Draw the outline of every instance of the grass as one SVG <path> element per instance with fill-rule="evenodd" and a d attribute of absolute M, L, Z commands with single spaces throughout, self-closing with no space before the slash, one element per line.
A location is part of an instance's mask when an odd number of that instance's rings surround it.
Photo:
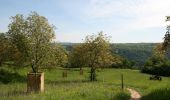
<path fill-rule="evenodd" d="M 170 100 L 170 87 L 169 86 L 165 87 L 162 87 L 155 89 L 150 90 L 153 92 L 148 93 L 148 94 L 143 96 L 142 99 L 143 100 Z"/>
<path fill-rule="evenodd" d="M 79 73 L 78 69 L 72 69 L 68 70 L 68 77 L 63 79 L 62 75 L 63 69 L 59 68 L 58 69 L 48 70 L 44 70 L 45 74 L 45 92 L 43 93 L 35 93 L 27 94 L 26 91 L 26 80 L 24 81 L 11 81 L 10 80 L 8 84 L 2 82 L 2 80 L 0 80 L 0 99 L 5 100 L 19 100 L 28 99 L 37 100 L 41 99 L 44 100 L 49 99 L 70 100 L 129 100 L 130 96 L 130 95 L 126 90 L 124 91 L 121 90 L 121 82 L 120 78 L 122 73 L 124 76 L 124 83 L 125 87 L 129 87 L 134 89 L 140 92 L 143 97 L 142 99 L 145 100 L 167 100 L 165 99 L 159 99 L 162 98 L 168 98 L 170 93 L 170 78 L 164 76 L 162 81 L 153 81 L 149 80 L 149 75 L 141 73 L 137 70 L 121 69 L 99 69 L 97 73 L 97 75 L 98 81 L 94 82 L 89 82 L 88 78 L 89 76 L 89 70 L 88 68 L 84 69 L 84 75 L 79 75 Z M 16 71 L 19 73 L 20 77 L 26 77 L 27 72 L 31 69 L 26 68 L 24 69 L 20 69 Z M 1 68 L 1 69 L 10 71 L 11 72 L 10 68 Z M 157 99 L 153 98 L 157 96 L 159 95 L 160 98 L 155 98 Z"/>

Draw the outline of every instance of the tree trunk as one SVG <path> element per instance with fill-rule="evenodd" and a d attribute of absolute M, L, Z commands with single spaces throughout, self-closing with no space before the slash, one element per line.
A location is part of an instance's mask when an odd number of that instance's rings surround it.
<path fill-rule="evenodd" d="M 96 71 L 95 73 L 96 69 L 92 67 L 91 66 L 90 78 L 91 81 L 95 81 L 96 79 Z"/>
<path fill-rule="evenodd" d="M 0 66 L 2 66 L 2 62 L 0 60 Z"/>
<path fill-rule="evenodd" d="M 0 66 L 2 66 L 3 61 L 4 60 L 0 58 Z"/>

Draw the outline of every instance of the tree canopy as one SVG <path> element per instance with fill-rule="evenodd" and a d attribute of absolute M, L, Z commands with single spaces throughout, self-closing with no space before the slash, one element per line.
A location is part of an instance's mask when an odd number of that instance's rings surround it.
<path fill-rule="evenodd" d="M 51 44 L 53 37 L 54 39 L 54 26 L 49 24 L 47 19 L 45 17 L 41 16 L 35 12 L 33 12 L 27 17 L 22 16 L 24 15 L 17 14 L 16 16 L 12 17 L 12 20 L 8 27 L 9 27 L 8 33 L 10 38 L 12 42 L 22 54 L 21 60 L 22 58 L 25 62 L 32 63 L 36 67 L 32 69 L 34 72 L 38 72 L 38 68 L 46 63 L 46 59 L 50 50 L 50 42 Z"/>
<path fill-rule="evenodd" d="M 72 59 L 73 57 L 72 62 L 77 64 L 77 66 L 87 66 L 91 68 L 90 80 L 92 81 L 96 80 L 96 69 L 99 67 L 111 66 L 113 59 L 111 52 L 111 48 L 110 46 L 109 39 L 105 34 L 104 36 L 103 32 L 99 32 L 97 35 L 92 35 L 86 36 L 84 43 L 78 45 L 74 47 L 73 51 L 72 52 L 72 57 L 71 55 Z"/>

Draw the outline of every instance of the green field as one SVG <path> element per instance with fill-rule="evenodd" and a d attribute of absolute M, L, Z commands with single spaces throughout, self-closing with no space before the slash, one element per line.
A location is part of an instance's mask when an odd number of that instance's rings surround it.
<path fill-rule="evenodd" d="M 126 89 L 123 91 L 121 89 L 121 74 L 125 75 L 124 76 L 124 84 L 125 88 L 129 87 L 136 90 L 143 96 L 142 100 L 169 100 L 170 92 L 170 78 L 164 76 L 162 81 L 153 81 L 149 80 L 149 75 L 140 73 L 138 70 L 120 69 L 98 69 L 97 73 L 97 77 L 98 81 L 94 82 L 91 82 L 88 80 L 89 74 L 90 69 L 86 68 L 85 70 L 84 68 L 84 75 L 79 75 L 79 70 L 77 69 L 69 69 L 68 72 L 68 77 L 63 79 L 62 75 L 63 69 L 61 68 L 49 70 L 44 70 L 45 74 L 45 92 L 43 93 L 32 93 L 30 94 L 26 93 L 26 76 L 27 72 L 31 69 L 24 68 L 26 69 L 19 69 L 16 71 L 20 74 L 19 75 L 11 74 L 11 78 L 8 79 L 6 84 L 2 82 L 5 76 L 9 78 L 9 75 L 4 75 L 2 74 L 2 70 L 7 70 L 11 73 L 13 73 L 13 70 L 9 68 L 5 68 L 1 67 L 0 82 L 0 100 L 21 100 L 25 99 L 40 100 L 48 100 L 52 99 L 63 100 L 129 100 L 130 96 L 130 95 Z"/>

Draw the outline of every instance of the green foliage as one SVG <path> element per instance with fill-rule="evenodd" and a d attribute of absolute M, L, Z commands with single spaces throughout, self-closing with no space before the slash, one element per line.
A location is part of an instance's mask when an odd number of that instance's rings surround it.
<path fill-rule="evenodd" d="M 85 62 L 86 58 L 84 57 L 86 57 L 86 53 L 84 52 L 86 52 L 83 46 L 85 44 L 76 44 L 78 45 L 74 45 L 72 51 L 70 53 L 69 59 L 70 67 L 77 67 L 88 66 Z"/>
<path fill-rule="evenodd" d="M 10 58 L 8 57 L 9 55 L 9 47 L 10 49 L 9 45 L 10 47 L 9 42 L 5 34 L 4 33 L 0 33 L 0 66 L 1 66 L 3 62 L 8 61 L 6 60 Z"/>
<path fill-rule="evenodd" d="M 123 59 L 122 64 L 123 62 L 122 67 L 123 68 L 127 68 L 132 69 L 134 67 L 135 63 L 134 61 L 131 61 L 127 59 Z"/>
<path fill-rule="evenodd" d="M 38 68 L 41 66 L 45 65 L 47 63 L 46 61 L 48 56 L 48 52 L 50 52 L 50 44 L 52 40 L 54 37 L 54 26 L 49 24 L 47 19 L 44 17 L 39 15 L 35 12 L 32 12 L 29 16 L 25 18 L 23 15 L 19 15 L 19 14 L 13 17 L 12 16 L 12 21 L 9 25 L 9 28 L 8 33 L 11 40 L 14 45 L 15 43 L 15 45 L 19 51 L 21 53 L 22 57 L 19 57 L 22 59 L 20 63 L 22 62 L 26 62 L 31 65 L 31 61 L 35 61 L 34 62 L 35 69 L 34 67 L 33 70 L 34 72 L 38 72 Z"/>
<path fill-rule="evenodd" d="M 167 28 L 166 35 L 165 33 L 163 44 L 163 48 L 167 53 L 169 51 L 170 45 L 170 25 L 168 25 Z M 168 15 L 167 19 L 169 17 Z M 165 20 L 168 21 L 170 20 Z"/>
<path fill-rule="evenodd" d="M 153 54 L 152 53 L 153 48 L 158 44 L 156 43 L 120 43 L 122 44 L 113 43 L 112 45 L 111 43 L 111 48 L 112 54 L 114 58 L 113 63 L 113 67 L 118 67 L 122 66 L 122 62 L 124 58 L 125 59 L 132 63 L 132 65 L 134 64 L 134 67 L 138 68 L 138 69 L 145 64 L 146 60 L 150 58 L 149 57 Z M 62 43 L 61 45 L 65 47 L 67 51 L 71 52 L 72 51 L 74 46 L 79 44 L 75 43 Z M 70 66 L 73 67 L 75 66 Z M 133 63 L 135 62 L 135 64 Z M 124 67 L 126 67 L 125 65 Z"/>
<path fill-rule="evenodd" d="M 113 57 L 113 62 L 111 67 L 114 68 L 125 68 L 123 69 L 127 68 L 131 69 L 134 68 L 135 62 L 133 61 L 128 60 L 130 59 L 124 58 L 116 54 L 114 54 Z"/>
<path fill-rule="evenodd" d="M 48 55 L 48 59 L 47 57 L 46 62 L 49 62 L 46 64 L 47 68 L 52 67 L 66 67 L 68 63 L 68 53 L 61 45 L 57 43 L 53 43 L 51 47 L 51 49 Z"/>
<path fill-rule="evenodd" d="M 94 35 L 88 36 L 85 38 L 85 42 L 83 46 L 85 48 L 86 58 L 86 62 L 88 65 L 89 66 L 95 68 L 99 67 L 103 67 L 111 65 L 112 61 L 112 57 L 110 49 L 111 49 L 110 46 L 109 40 L 107 36 L 106 36 L 101 32 L 99 32 L 98 35 Z"/>
<path fill-rule="evenodd" d="M 21 58 L 21 54 L 17 49 L 15 45 L 14 46 L 10 39 L 8 35 L 9 34 L 4 33 L 0 33 L 0 67 L 3 63 L 4 65 L 7 64 L 11 64 L 15 65 L 20 59 Z M 8 63 L 11 61 L 15 61 L 15 63 Z"/>
<path fill-rule="evenodd" d="M 152 74 L 162 75 L 166 76 L 170 76 L 170 61 L 165 57 L 168 57 L 167 53 L 168 54 L 170 49 L 170 47 L 169 49 L 170 45 L 170 35 L 169 30 L 170 32 L 170 27 L 168 24 L 167 29 L 167 31 L 164 37 L 164 40 L 162 44 L 158 44 L 156 48 L 154 50 L 152 56 L 146 63 L 143 69 L 142 68 L 142 72 L 144 72 Z M 167 21 L 169 21 L 168 19 Z"/>
<path fill-rule="evenodd" d="M 120 56 L 116 54 L 113 54 L 113 59 L 112 66 L 110 67 L 115 68 L 121 68 L 126 66 L 123 66 L 123 61 L 124 59 Z"/>
<path fill-rule="evenodd" d="M 23 15 L 16 14 L 18 15 L 15 16 L 10 18 L 12 19 L 12 20 L 8 27 L 9 28 L 8 33 L 10 40 L 16 47 L 19 52 L 18 56 L 19 60 L 20 61 L 15 63 L 19 64 L 20 62 L 21 64 L 27 60 L 28 56 L 28 51 L 29 47 L 28 42 L 29 42 L 27 36 L 28 38 L 28 35 L 26 31 L 27 25 L 26 21 L 25 20 Z"/>
<path fill-rule="evenodd" d="M 162 44 L 158 44 L 160 45 L 156 45 L 158 46 L 154 48 L 153 53 L 150 59 L 149 58 L 147 62 L 146 60 L 145 66 L 142 68 L 142 72 L 147 73 L 153 74 L 166 76 L 170 76 L 170 69 L 169 71 L 170 67 L 170 62 L 166 57 L 164 54 L 164 51 L 162 51 Z"/>
<path fill-rule="evenodd" d="M 17 73 L 15 72 L 9 72 L 9 71 L 4 69 L 0 69 L 0 83 L 4 83 L 4 84 L 17 82 L 21 82 L 25 81 L 25 78 Z"/>
<path fill-rule="evenodd" d="M 135 62 L 135 66 L 139 66 L 137 67 L 143 66 L 146 60 L 151 56 L 153 48 L 156 46 L 156 43 L 123 43 L 119 44 L 113 44 L 111 45 L 112 49 L 111 49 L 113 54 L 116 54 L 124 58 L 129 60 L 130 61 Z"/>
<path fill-rule="evenodd" d="M 111 54 L 109 41 L 108 37 L 107 37 L 101 32 L 99 32 L 98 35 L 94 35 L 88 36 L 85 38 L 85 42 L 76 46 L 71 53 L 71 58 L 70 56 L 71 62 L 71 64 L 74 64 L 74 66 L 87 66 L 91 68 L 90 75 L 90 80 L 92 81 L 96 80 L 96 69 L 99 67 L 106 67 L 111 66 L 113 59 L 112 55 Z"/>

